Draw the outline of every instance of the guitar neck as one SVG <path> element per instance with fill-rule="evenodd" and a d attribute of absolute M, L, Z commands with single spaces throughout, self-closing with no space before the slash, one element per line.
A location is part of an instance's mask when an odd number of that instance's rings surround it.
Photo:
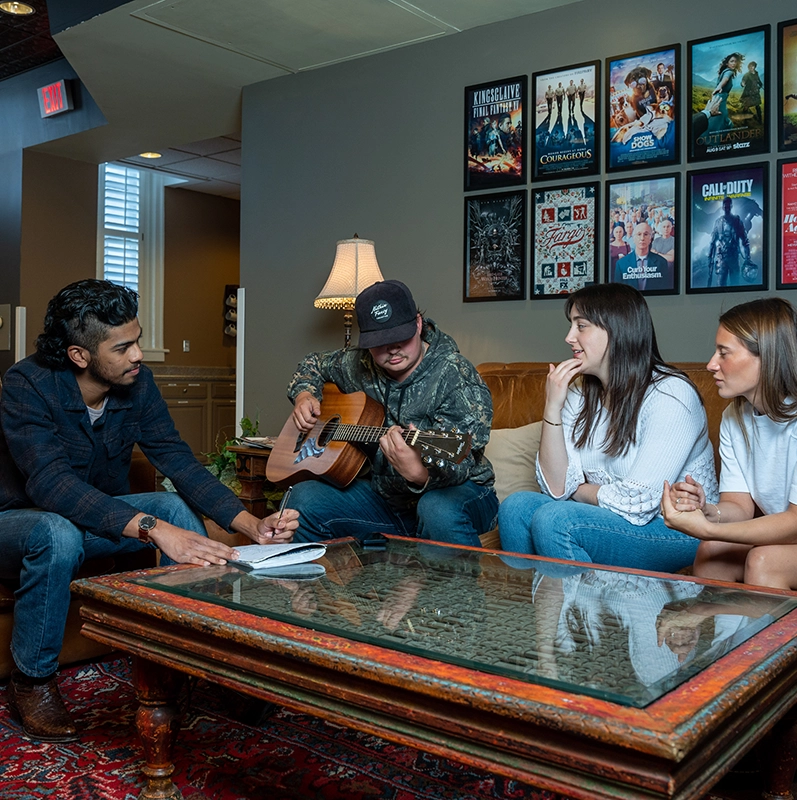
<path fill-rule="evenodd" d="M 332 441 L 343 441 L 364 444 L 376 444 L 382 436 L 386 435 L 389 429 L 388 427 L 380 426 L 369 426 L 346 424 L 341 423 L 336 426 L 335 431 L 331 437 Z M 418 430 L 407 430 L 402 435 L 404 441 L 411 446 L 415 443 L 418 437 L 422 432 Z"/>

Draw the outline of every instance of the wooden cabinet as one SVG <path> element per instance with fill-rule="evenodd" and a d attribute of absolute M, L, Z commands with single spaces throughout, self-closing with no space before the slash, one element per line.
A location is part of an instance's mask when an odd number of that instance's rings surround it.
<path fill-rule="evenodd" d="M 182 438 L 189 446 L 197 458 L 204 463 L 208 460 L 204 454 L 214 451 L 228 439 L 234 437 L 236 424 L 235 411 L 235 383 L 233 379 L 221 380 L 205 380 L 157 379 L 157 384 L 168 406 L 176 427 Z"/>

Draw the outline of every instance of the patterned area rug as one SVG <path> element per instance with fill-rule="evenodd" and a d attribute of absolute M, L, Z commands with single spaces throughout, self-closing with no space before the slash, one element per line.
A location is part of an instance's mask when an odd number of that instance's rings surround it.
<path fill-rule="evenodd" d="M 186 800 L 323 800 L 561 800 L 557 795 L 310 717 L 278 708 L 258 728 L 236 722 L 221 714 L 218 688 L 200 681 L 192 695 L 175 751 L 175 782 Z M 64 744 L 36 744 L 21 737 L 19 726 L 8 715 L 4 688 L 0 693 L 0 800 L 136 800 L 143 785 L 139 772 L 143 754 L 133 727 L 135 704 L 128 661 L 123 658 L 66 669 L 59 679 L 62 691 L 84 733 L 79 742 Z"/>

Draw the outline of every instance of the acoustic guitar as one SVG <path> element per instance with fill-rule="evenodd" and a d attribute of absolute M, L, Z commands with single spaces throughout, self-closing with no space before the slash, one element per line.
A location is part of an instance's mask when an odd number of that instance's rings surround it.
<path fill-rule="evenodd" d="M 287 420 L 268 459 L 266 470 L 267 479 L 278 486 L 285 486 L 305 480 L 320 479 L 340 488 L 347 486 L 356 476 L 366 460 L 366 454 L 356 445 L 363 444 L 376 444 L 389 429 L 381 426 L 384 420 L 384 410 L 380 404 L 362 392 L 344 394 L 333 384 L 327 383 L 324 387 L 319 419 L 311 432 L 298 431 L 292 419 Z M 459 463 L 470 453 L 471 434 L 456 432 L 407 430 L 403 434 L 405 442 L 421 452 L 425 464 L 443 466 L 446 462 Z"/>

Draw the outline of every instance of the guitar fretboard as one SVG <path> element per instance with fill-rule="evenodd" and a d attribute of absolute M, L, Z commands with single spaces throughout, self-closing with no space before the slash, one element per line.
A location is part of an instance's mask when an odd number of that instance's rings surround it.
<path fill-rule="evenodd" d="M 362 443 L 377 443 L 379 439 L 387 433 L 389 429 L 388 427 L 367 426 L 344 424 L 338 424 L 335 429 L 331 437 L 332 441 L 342 441 Z M 402 436 L 405 442 L 410 446 L 414 445 L 417 439 L 422 432 L 418 430 L 410 430 L 404 432 Z"/>

